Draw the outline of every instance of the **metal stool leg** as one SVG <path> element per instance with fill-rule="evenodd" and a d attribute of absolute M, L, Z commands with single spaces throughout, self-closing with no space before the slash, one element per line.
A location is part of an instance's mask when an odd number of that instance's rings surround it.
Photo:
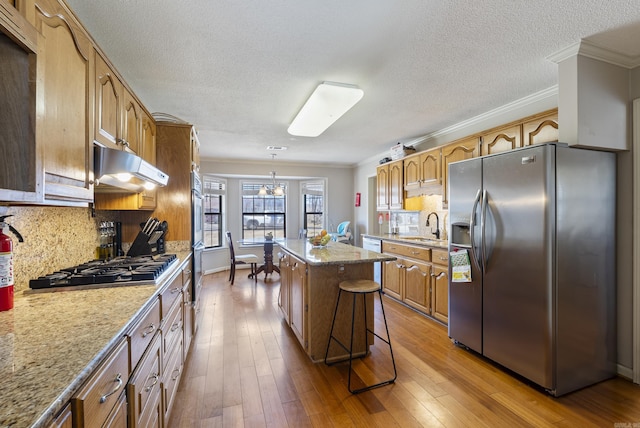
<path fill-rule="evenodd" d="M 342 291 L 340 288 L 339 292 L 331 328 L 330 335 L 325 355 L 325 364 L 331 365 L 349 360 L 348 384 L 348 388 L 351 393 L 355 394 L 393 383 L 397 377 L 397 371 L 391 343 L 389 331 L 383 304 L 381 290 L 377 290 L 379 297 L 385 328 L 386 340 L 369 328 L 367 321 L 366 304 L 366 295 L 371 293 L 352 293 L 353 295 L 350 345 L 348 348 L 333 335 L 336 317 Z M 355 334 L 355 318 L 357 294 L 363 295 L 365 335 L 365 348 L 368 352 L 368 333 L 373 334 L 389 346 L 390 355 L 393 367 L 393 378 L 355 390 L 351 388 L 351 380 L 353 356 L 353 343 Z M 349 352 L 349 358 L 329 363 L 327 360 L 330 346 L 332 340 L 339 344 L 344 350 Z M 365 357 L 366 355 L 358 358 Z"/>
<path fill-rule="evenodd" d="M 325 355 L 325 359 L 324 360 L 325 364 L 330 365 L 334 363 L 328 363 L 327 360 L 332 338 L 334 340 L 342 347 L 346 350 L 346 348 L 338 339 L 333 336 L 333 331 L 337 314 L 337 311 L 339 306 L 340 298 L 343 290 L 339 290 L 339 292 L 336 304 L 334 311 L 334 314 L 330 331 L 330 335 Z"/>

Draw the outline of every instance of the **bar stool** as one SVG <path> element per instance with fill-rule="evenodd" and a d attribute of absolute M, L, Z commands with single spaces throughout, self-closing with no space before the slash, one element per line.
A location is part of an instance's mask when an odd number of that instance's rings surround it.
<path fill-rule="evenodd" d="M 348 389 L 353 394 L 357 394 L 375 388 L 393 383 L 397 377 L 396 367 L 392 349 L 386 317 L 382 300 L 381 287 L 378 283 L 372 280 L 346 280 L 339 283 L 339 292 L 335 309 L 328 343 L 325 355 L 325 364 L 331 365 L 349 360 Z M 351 378 L 353 355 L 354 329 L 355 323 L 356 302 L 358 294 L 363 296 L 365 335 L 365 349 L 367 353 L 369 348 L 368 339 L 368 333 L 371 333 L 377 337 L 388 345 L 393 366 L 393 376 L 391 379 L 384 381 L 358 389 L 353 390 L 351 386 Z M 351 322 L 351 329 L 350 346 L 347 348 L 339 339 L 334 336 L 334 328 L 342 291 L 353 294 L 353 300 Z M 367 322 L 366 299 L 367 294 L 375 293 L 376 291 L 378 294 L 386 331 L 386 339 L 383 338 L 368 327 Z M 327 360 L 332 340 L 342 347 L 345 351 L 349 352 L 349 357 L 338 361 L 334 361 L 330 363 Z M 356 358 L 363 358 L 366 354 Z"/>

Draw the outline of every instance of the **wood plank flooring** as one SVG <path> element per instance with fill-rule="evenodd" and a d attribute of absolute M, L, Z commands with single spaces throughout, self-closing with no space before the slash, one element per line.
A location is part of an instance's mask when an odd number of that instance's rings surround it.
<path fill-rule="evenodd" d="M 202 297 L 203 317 L 186 365 L 168 427 L 527 427 L 640 427 L 640 386 L 621 378 L 616 378 L 559 398 L 554 398 L 528 385 L 485 360 L 456 346 L 448 339 L 445 327 L 384 296 L 384 302 L 398 373 L 396 383 L 356 395 L 349 394 L 347 387 L 347 365 L 314 364 L 304 353 L 292 332 L 284 323 L 277 305 L 279 277 L 276 273 L 266 281 L 262 274 L 256 285 L 240 270 L 232 287 L 227 280 L 228 271 L 205 276 Z M 390 372 L 383 342 L 377 341 L 371 356 L 354 364 L 359 378 L 369 381 Z"/>

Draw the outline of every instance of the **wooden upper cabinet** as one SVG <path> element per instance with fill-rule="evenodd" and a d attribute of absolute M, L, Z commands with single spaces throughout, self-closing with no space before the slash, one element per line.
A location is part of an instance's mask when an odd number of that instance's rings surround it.
<path fill-rule="evenodd" d="M 93 155 L 90 136 L 93 130 L 93 122 L 89 116 L 91 111 L 94 64 L 93 59 L 93 46 L 90 38 L 63 3 L 52 0 L 36 0 L 35 5 L 35 26 L 38 31 L 37 79 L 36 90 L 36 138 L 41 151 L 41 160 L 44 172 L 44 201 L 54 205 L 93 202 L 92 172 Z"/>
<path fill-rule="evenodd" d="M 122 122 L 123 87 L 120 81 L 103 58 L 96 51 L 95 56 L 95 133 L 94 137 L 95 141 L 102 144 L 107 147 L 116 148 L 121 148 L 122 134 L 121 120 Z"/>
<path fill-rule="evenodd" d="M 150 190 L 145 190 L 136 194 L 114 192 L 96 193 L 94 204 L 95 208 L 101 210 L 154 210 L 157 206 L 157 196 L 158 188 Z M 140 146 L 138 154 L 146 161 L 153 165 L 156 165 L 157 156 L 156 125 L 152 117 L 143 110 L 140 110 L 141 116 L 140 137 L 139 135 Z"/>
<path fill-rule="evenodd" d="M 449 163 L 455 162 L 472 158 L 479 156 L 479 137 L 470 137 L 442 146 L 442 165 L 443 187 L 443 204 L 448 204 L 448 167 Z"/>
<path fill-rule="evenodd" d="M 558 113 L 556 109 L 545 112 L 538 117 L 533 118 L 523 123 L 523 146 L 527 146 L 540 143 L 553 142 L 557 142 L 559 137 L 558 126 Z"/>
<path fill-rule="evenodd" d="M 411 155 L 404 158 L 404 186 L 405 190 L 412 190 L 420 187 L 422 179 L 422 175 L 420 169 L 420 159 L 421 153 L 416 153 L 418 154 Z"/>
<path fill-rule="evenodd" d="M 404 175 L 403 160 L 397 160 L 377 167 L 377 209 L 381 211 L 386 210 L 393 210 L 402 209 L 404 204 Z"/>
<path fill-rule="evenodd" d="M 401 160 L 390 162 L 389 167 L 389 209 L 394 210 L 402 209 L 404 204 L 404 174 L 403 161 Z"/>
<path fill-rule="evenodd" d="M 481 156 L 513 150 L 522 146 L 522 124 L 518 124 L 492 130 L 482 135 Z"/>
<path fill-rule="evenodd" d="M 376 197 L 377 205 L 378 210 L 389 210 L 389 165 L 385 164 L 377 167 L 376 174 L 377 183 L 376 187 L 377 191 Z"/>
<path fill-rule="evenodd" d="M 422 187 L 425 187 L 435 185 L 437 186 L 442 184 L 441 169 L 441 149 L 438 148 L 428 150 L 421 154 L 420 159 L 420 167 L 422 178 Z"/>
<path fill-rule="evenodd" d="M 438 194 L 442 193 L 441 156 L 441 149 L 438 147 L 404 158 L 404 188 L 410 196 L 418 194 Z"/>
<path fill-rule="evenodd" d="M 122 83 L 113 70 L 100 54 L 96 52 L 95 93 L 95 141 L 109 147 L 129 151 L 140 155 L 142 150 L 142 126 L 143 110 L 141 105 Z"/>
<path fill-rule="evenodd" d="M 153 162 L 150 161 L 143 156 L 142 149 L 142 135 L 143 115 L 142 108 L 130 92 L 123 88 L 123 107 L 122 111 L 123 115 L 122 124 L 122 137 L 124 141 L 121 143 L 140 156 L 144 159 L 155 165 L 155 145 L 154 143 L 153 158 Z"/>

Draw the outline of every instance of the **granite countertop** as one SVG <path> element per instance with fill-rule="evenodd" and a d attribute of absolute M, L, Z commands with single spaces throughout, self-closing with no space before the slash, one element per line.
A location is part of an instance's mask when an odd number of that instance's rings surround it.
<path fill-rule="evenodd" d="M 407 244 L 411 244 L 435 248 L 439 248 L 448 249 L 448 241 L 444 240 L 427 237 L 412 235 L 408 235 L 392 234 L 388 233 L 386 234 L 364 234 L 361 236 L 377 239 L 399 242 Z"/>
<path fill-rule="evenodd" d="M 143 285 L 31 294 L 23 292 L 16 292 L 13 310 L 0 312 L 0 379 L 0 426 L 39 427 L 49 422 L 62 408 L 117 342 L 122 338 L 133 321 L 138 318 L 166 284 L 166 279 L 162 285 Z M 182 264 L 188 254 L 178 254 L 179 260 L 165 278 L 170 279 Z"/>
<path fill-rule="evenodd" d="M 280 246 L 296 256 L 304 260 L 311 266 L 317 266 L 342 264 L 370 263 L 384 261 L 395 260 L 396 257 L 383 254 L 346 244 L 330 241 L 326 247 L 314 247 L 307 240 L 295 239 L 287 239 L 278 242 Z"/>

